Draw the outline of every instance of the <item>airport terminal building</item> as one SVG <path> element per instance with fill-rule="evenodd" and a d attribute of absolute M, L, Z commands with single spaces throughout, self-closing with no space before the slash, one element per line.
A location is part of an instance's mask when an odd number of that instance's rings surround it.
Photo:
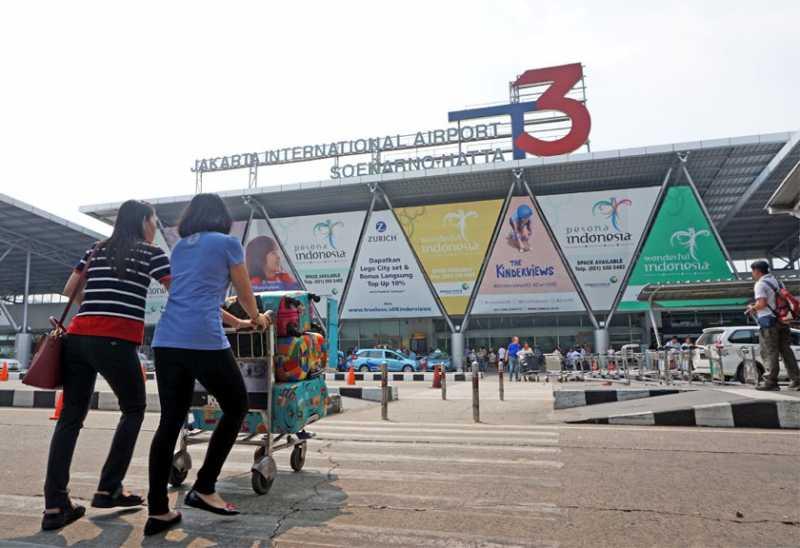
<path fill-rule="evenodd" d="M 767 257 L 777 270 L 796 271 L 800 254 L 798 219 L 790 211 L 767 211 L 767 203 L 800 162 L 800 131 L 736 137 L 605 151 L 590 150 L 590 122 L 580 64 L 527 71 L 509 84 L 509 104 L 449 112 L 447 127 L 199 159 L 193 164 L 198 192 L 216 172 L 239 170 L 247 188 L 219 192 L 236 218 L 234 233 L 242 239 L 253 284 L 257 290 L 304 288 L 337 302 L 341 349 L 385 344 L 423 352 L 455 346 L 500 346 L 514 334 L 549 351 L 584 343 L 597 347 L 650 343 L 653 321 L 665 336 L 697 336 L 705 327 L 743 322 L 741 299 L 652 303 L 657 312 L 648 314 L 649 303 L 638 300 L 640 290 L 647 285 L 734 279 L 747 274 L 745 261 Z M 305 162 L 324 164 L 328 179 L 262 187 L 266 171 Z M 191 195 L 151 198 L 163 226 L 158 242 L 167 249 L 176 241 L 175 228 L 181 212 L 191 199 Z M 82 207 L 84 213 L 111 224 L 120 204 L 101 204 Z M 148 324 L 156 323 L 167 297 L 153 286 L 147 307 Z M 330 315 L 324 299 L 317 312 Z"/>

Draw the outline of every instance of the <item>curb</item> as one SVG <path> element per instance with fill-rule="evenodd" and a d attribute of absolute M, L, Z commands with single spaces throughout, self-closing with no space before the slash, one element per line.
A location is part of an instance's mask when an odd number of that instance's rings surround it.
<path fill-rule="evenodd" d="M 779 400 L 775 401 L 761 400 L 721 403 L 693 406 L 669 411 L 614 415 L 608 417 L 570 421 L 567 423 L 581 423 L 647 426 L 695 426 L 737 428 L 796 429 L 800 429 L 800 401 Z"/>
<path fill-rule="evenodd" d="M 9 380 L 15 380 L 21 381 L 24 377 L 26 373 L 20 372 L 9 372 Z M 155 373 L 151 371 L 146 373 L 146 380 L 155 380 Z"/>
<path fill-rule="evenodd" d="M 55 407 L 57 391 L 47 390 L 0 390 L 0 407 L 34 408 L 51 409 Z M 107 411 L 120 411 L 116 396 L 111 392 L 94 392 L 89 409 Z M 146 413 L 160 413 L 160 402 L 157 394 L 150 393 L 146 395 Z M 328 414 L 341 413 L 343 408 L 341 397 L 338 393 L 330 392 L 331 404 L 328 408 Z M 192 407 L 205 405 L 205 393 L 195 392 L 193 398 Z M 378 401 L 380 401 L 380 393 L 378 393 Z"/>
<path fill-rule="evenodd" d="M 389 382 L 433 382 L 433 372 L 426 372 L 424 373 L 389 373 Z M 355 381 L 371 381 L 380 382 L 382 377 L 381 373 L 365 373 L 355 372 Z M 447 373 L 447 382 L 464 382 L 468 381 L 466 373 Z M 326 381 L 346 381 L 347 373 L 341 372 L 335 373 L 326 373 Z"/>
<path fill-rule="evenodd" d="M 371 401 L 382 402 L 382 392 L 380 387 L 359 387 L 344 386 L 340 387 L 328 387 L 329 394 Z M 389 386 L 389 401 L 396 401 L 399 399 L 398 394 L 398 388 L 395 386 Z"/>
<path fill-rule="evenodd" d="M 569 389 L 554 390 L 554 410 L 564 409 L 598 404 L 618 402 L 667 395 L 672 395 L 691 391 L 693 390 L 673 389 L 588 389 L 583 390 Z"/>

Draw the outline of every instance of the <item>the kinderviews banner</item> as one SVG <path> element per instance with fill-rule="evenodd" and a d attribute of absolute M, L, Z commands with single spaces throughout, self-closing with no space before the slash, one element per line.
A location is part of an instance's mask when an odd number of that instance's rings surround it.
<path fill-rule="evenodd" d="M 647 302 L 637 302 L 637 297 L 644 285 L 653 284 L 715 280 L 729 280 L 735 278 L 707 219 L 690 186 L 675 186 L 669 188 L 634 269 L 620 306 L 620 310 L 640 310 L 648 308 Z M 673 306 L 692 306 L 702 301 L 666 301 L 662 305 Z M 741 300 L 733 299 L 729 304 L 735 304 Z"/>
<path fill-rule="evenodd" d="M 538 198 L 544 213 L 593 311 L 605 311 L 611 308 L 644 230 L 649 216 L 655 204 L 660 187 L 641 188 L 545 196 Z"/>
<path fill-rule="evenodd" d="M 342 318 L 349 319 L 407 318 L 416 317 L 437 317 L 441 315 L 434 298 L 431 294 L 400 227 L 391 211 L 373 212 L 369 221 L 358 260 L 354 268 L 352 281 L 342 311 Z"/>
<path fill-rule="evenodd" d="M 475 284 L 495 226 L 502 200 L 485 201 L 416 207 L 399 208 L 395 211 L 411 243 L 448 314 L 463 315 Z"/>
<path fill-rule="evenodd" d="M 273 225 L 292 263 L 302 278 L 307 290 L 324 298 L 316 308 L 325 317 L 327 310 L 326 297 L 331 296 L 339 300 L 352 264 L 355 250 L 366 212 L 346 212 L 340 213 L 284 218 L 273 220 Z"/>
<path fill-rule="evenodd" d="M 473 307 L 473 314 L 561 312 L 583 311 L 584 307 L 554 246 L 528 197 L 516 197 L 511 200 L 499 237 L 492 252 Z"/>
<path fill-rule="evenodd" d="M 300 289 L 300 284 L 295 278 L 287 261 L 281 250 L 277 240 L 264 219 L 252 220 L 248 230 L 245 245 L 245 261 L 254 291 L 269 291 L 292 290 Z"/>

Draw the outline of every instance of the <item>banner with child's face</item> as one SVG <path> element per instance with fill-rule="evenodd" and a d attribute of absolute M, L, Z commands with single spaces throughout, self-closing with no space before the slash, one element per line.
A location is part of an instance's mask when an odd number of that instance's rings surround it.
<path fill-rule="evenodd" d="M 529 197 L 515 197 L 511 201 L 498 238 L 493 249 L 472 310 L 476 314 L 576 312 L 585 310 L 565 267 Z"/>

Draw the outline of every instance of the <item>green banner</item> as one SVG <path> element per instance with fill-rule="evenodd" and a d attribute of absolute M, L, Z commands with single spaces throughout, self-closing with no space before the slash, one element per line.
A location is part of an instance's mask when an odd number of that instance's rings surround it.
<path fill-rule="evenodd" d="M 647 310 L 647 303 L 635 300 L 644 285 L 715 280 L 731 280 L 736 278 L 729 267 L 725 256 L 702 209 L 690 186 L 675 186 L 669 188 L 630 279 L 619 308 L 622 311 Z M 734 305 L 744 301 L 740 299 L 714 299 L 713 302 L 700 300 L 688 301 L 664 301 L 659 305 L 670 308 Z"/>

